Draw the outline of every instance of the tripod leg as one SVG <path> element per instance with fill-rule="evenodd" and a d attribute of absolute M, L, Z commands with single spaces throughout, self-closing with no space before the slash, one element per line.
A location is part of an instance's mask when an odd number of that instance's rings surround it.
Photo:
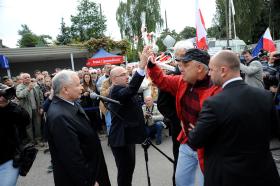
<path fill-rule="evenodd" d="M 150 178 L 149 174 L 148 163 L 148 153 L 147 148 L 144 148 L 145 161 L 147 174 L 148 186 L 151 186 Z"/>

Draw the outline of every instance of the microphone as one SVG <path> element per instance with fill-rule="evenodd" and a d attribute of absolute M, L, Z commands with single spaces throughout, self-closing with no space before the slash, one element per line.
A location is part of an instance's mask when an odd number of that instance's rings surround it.
<path fill-rule="evenodd" d="M 94 92 L 90 93 L 90 98 L 93 99 L 100 99 L 102 101 L 106 102 L 113 103 L 121 105 L 119 101 L 114 100 L 104 96 L 99 95 Z"/>

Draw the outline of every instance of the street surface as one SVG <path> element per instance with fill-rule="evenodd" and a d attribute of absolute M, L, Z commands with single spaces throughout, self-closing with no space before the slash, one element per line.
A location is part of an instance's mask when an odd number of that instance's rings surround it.
<path fill-rule="evenodd" d="M 151 183 L 152 186 L 172 186 L 172 170 L 173 170 L 171 162 L 168 160 L 155 149 L 151 145 L 148 149 L 148 155 L 149 159 L 148 163 Z M 35 161 L 30 171 L 26 177 L 19 177 L 17 186 L 54 186 L 53 177 L 52 173 L 47 173 L 47 168 L 50 164 L 50 153 L 43 154 L 43 147 L 39 152 Z M 134 173 L 133 182 L 133 186 L 147 186 L 147 175 L 144 156 L 144 151 L 141 145 L 137 145 L 136 152 L 136 165 Z M 101 136 L 101 141 L 107 165 L 112 186 L 116 186 L 117 184 L 116 177 L 117 179 L 117 171 L 113 155 L 109 146 L 107 146 L 107 137 Z M 159 148 L 169 156 L 173 159 L 172 152 L 172 144 L 171 137 L 167 137 L 163 135 L 163 140 L 162 144 L 157 146 Z M 277 164 L 279 174 L 280 172 L 280 150 L 276 150 L 271 152 L 277 160 L 278 158 Z M 272 148 L 276 147 L 280 147 L 280 142 L 273 141 L 271 145 Z M 156 143 L 153 141 L 154 145 Z"/>
<path fill-rule="evenodd" d="M 173 167 L 172 163 L 151 146 L 148 149 L 148 162 L 150 178 L 152 186 L 172 186 L 172 175 Z M 42 148 L 39 152 L 30 171 L 26 177 L 19 177 L 17 186 L 54 186 L 53 177 L 52 173 L 47 173 L 47 168 L 50 164 L 50 153 L 44 154 Z M 136 163 L 133 180 L 133 185 L 138 186 L 147 186 L 147 175 L 146 168 L 145 164 L 144 151 L 141 145 L 137 145 L 136 150 Z M 106 161 L 110 179 L 112 186 L 117 186 L 117 170 L 112 152 L 109 146 L 107 146 L 107 137 L 101 137 L 101 141 L 104 154 Z M 172 142 L 171 137 L 163 137 L 162 144 L 156 146 L 159 148 L 169 156 L 173 159 L 172 150 Z M 155 141 L 152 142 L 155 144 Z"/>

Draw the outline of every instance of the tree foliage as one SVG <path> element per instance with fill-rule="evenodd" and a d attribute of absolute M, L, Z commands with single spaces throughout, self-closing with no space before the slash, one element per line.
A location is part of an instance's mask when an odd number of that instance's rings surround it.
<path fill-rule="evenodd" d="M 26 24 L 22 24 L 24 25 L 21 25 L 22 29 L 18 31 L 18 34 L 22 36 L 22 35 L 32 33 L 32 32 Z"/>
<path fill-rule="evenodd" d="M 141 36 L 141 29 L 142 23 L 141 16 L 142 12 L 145 12 L 145 19 L 148 32 L 156 31 L 156 30 L 158 26 L 162 26 L 163 22 L 160 12 L 160 5 L 158 1 L 159 0 L 145 0 L 141 1 L 137 0 L 127 0 L 127 3 L 121 2 L 120 3 L 116 13 L 116 17 L 120 30 L 122 38 L 128 37 L 132 38 L 135 36 Z"/>
<path fill-rule="evenodd" d="M 187 39 L 191 38 L 196 37 L 196 29 L 193 27 L 187 26 L 179 33 L 181 34 L 179 34 L 182 39 Z"/>
<path fill-rule="evenodd" d="M 25 33 L 19 41 L 18 39 L 18 45 L 20 48 L 27 47 L 35 47 L 37 43 L 37 38 L 34 34 L 30 33 Z"/>
<path fill-rule="evenodd" d="M 120 31 L 122 39 L 127 39 L 132 45 L 137 44 L 136 49 L 132 47 L 128 53 L 128 61 L 134 61 L 138 60 L 138 51 L 142 49 L 141 35 L 142 35 L 141 31 L 142 23 L 141 16 L 144 15 L 145 22 L 148 34 L 150 32 L 155 32 L 161 27 L 163 23 L 163 19 L 161 18 L 160 9 L 160 5 L 158 0 L 128 0 L 125 2 L 121 1 L 117 10 L 116 14 L 116 18 Z M 137 38 L 137 42 L 135 42 L 135 38 Z"/>
<path fill-rule="evenodd" d="M 280 15 L 279 11 L 280 7 L 280 0 L 249 0 L 245 1 L 241 0 L 234 0 L 235 14 L 235 21 L 237 36 L 241 39 L 248 43 L 256 43 L 267 27 L 269 26 L 275 39 L 279 39 L 280 35 L 280 27 L 279 23 L 280 19 Z M 212 34 L 218 38 L 226 38 L 226 21 L 225 12 L 226 4 L 227 0 L 216 0 L 216 14 L 214 18 L 214 25 L 211 31 L 209 29 L 211 36 Z M 270 24 L 271 19 L 271 26 Z"/>
<path fill-rule="evenodd" d="M 95 39 L 96 38 L 91 39 L 85 43 L 86 48 L 91 52 L 93 53 L 97 51 L 101 48 L 104 48 L 105 50 L 110 52 L 111 51 L 115 49 L 121 50 L 121 54 L 123 55 L 126 54 L 130 47 L 130 43 L 127 40 L 115 41 L 108 37 L 101 37 L 103 38 Z"/>
<path fill-rule="evenodd" d="M 76 16 L 71 15 L 71 20 L 72 24 L 70 28 L 71 28 L 71 38 L 77 41 L 82 42 L 92 39 L 90 38 L 100 38 L 104 36 L 104 32 L 106 31 L 106 19 L 104 15 L 100 12 L 98 7 L 96 3 L 88 0 L 81 0 L 80 3 L 77 8 L 77 12 L 78 12 Z"/>
<path fill-rule="evenodd" d="M 144 1 L 136 0 L 127 0 L 127 2 L 120 2 L 119 6 L 116 13 L 116 19 L 118 23 L 118 25 L 120 29 L 121 37 L 129 39 L 132 43 L 134 38 L 137 37 L 141 38 L 141 29 L 142 23 L 141 16 L 144 11 L 145 15 L 145 20 L 148 33 L 149 32 L 154 32 L 159 28 L 162 26 L 163 22 L 160 12 L 160 5 L 158 1 L 159 0 L 142 0 Z"/>
<path fill-rule="evenodd" d="M 271 3 L 270 5 L 271 13 L 270 17 L 271 19 L 271 23 L 272 37 L 275 39 L 280 39 L 280 10 L 279 12 L 280 8 L 280 1 L 278 0 L 271 0 L 270 3 Z"/>
<path fill-rule="evenodd" d="M 70 30 L 71 31 L 70 27 L 67 27 L 65 23 L 63 18 L 62 17 L 60 32 L 61 30 L 61 34 L 58 35 L 57 38 L 56 44 L 59 45 L 66 45 L 71 43 L 71 34 Z"/>
<path fill-rule="evenodd" d="M 47 35 L 37 35 L 32 32 L 27 25 L 23 24 L 25 25 L 21 25 L 22 29 L 18 31 L 18 33 L 21 37 L 22 38 L 18 40 L 18 44 L 17 44 L 20 48 L 25 47 L 34 47 L 47 46 L 51 43 L 48 41 L 52 39 L 51 36 Z"/>
<path fill-rule="evenodd" d="M 221 28 L 218 26 L 213 26 L 207 29 L 207 37 L 210 38 L 221 38 Z"/>

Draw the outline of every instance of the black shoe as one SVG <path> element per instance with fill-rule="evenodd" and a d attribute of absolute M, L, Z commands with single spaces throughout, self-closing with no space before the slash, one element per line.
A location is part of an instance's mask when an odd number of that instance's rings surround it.
<path fill-rule="evenodd" d="M 156 142 L 156 145 L 160 145 L 162 143 L 160 142 Z"/>

